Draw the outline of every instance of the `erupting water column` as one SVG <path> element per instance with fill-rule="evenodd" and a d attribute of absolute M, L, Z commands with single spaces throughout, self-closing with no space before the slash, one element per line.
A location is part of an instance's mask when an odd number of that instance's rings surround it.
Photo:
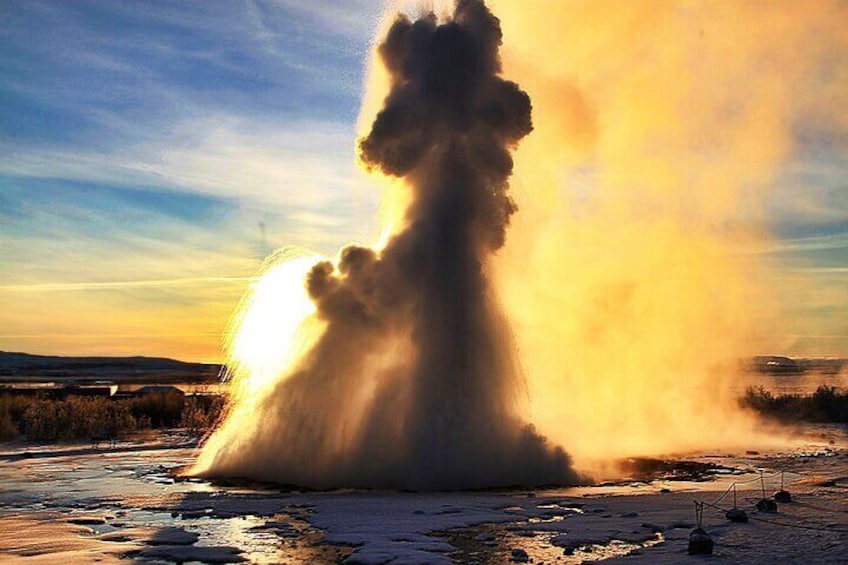
<path fill-rule="evenodd" d="M 301 323 L 313 325 L 303 349 L 244 410 L 236 402 L 227 418 L 205 446 L 194 472 L 207 476 L 236 476 L 320 488 L 349 486 L 418 489 L 442 489 L 574 483 L 577 479 L 563 450 L 552 447 L 521 418 L 519 406 L 523 385 L 508 327 L 489 285 L 488 263 L 492 255 L 504 244 L 507 225 L 516 208 L 506 190 L 513 165 L 510 150 L 532 130 L 530 97 L 514 83 L 500 78 L 501 24 L 480 0 L 460 0 L 446 22 L 430 13 L 413 22 L 401 15 L 394 21 L 378 51 L 391 79 L 391 89 L 368 134 L 359 143 L 360 158 L 368 167 L 404 179 L 412 194 L 404 229 L 391 238 L 380 252 L 355 245 L 344 249 L 337 264 L 327 261 L 316 264 L 306 276 L 306 288 L 316 310 Z"/>

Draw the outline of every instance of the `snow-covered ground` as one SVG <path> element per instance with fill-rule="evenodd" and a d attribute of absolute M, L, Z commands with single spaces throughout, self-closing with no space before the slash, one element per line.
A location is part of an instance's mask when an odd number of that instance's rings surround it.
<path fill-rule="evenodd" d="M 108 446 L 0 446 L 0 563 L 191 562 L 402 564 L 431 563 L 578 563 L 589 561 L 656 563 L 696 563 L 704 560 L 735 563 L 848 563 L 848 431 L 845 426 L 807 427 L 806 441 L 786 451 L 737 454 L 703 454 L 686 457 L 687 462 L 653 466 L 653 477 L 577 489 L 466 493 L 405 493 L 358 491 L 303 493 L 240 485 L 213 485 L 204 481 L 179 479 L 178 470 L 193 461 L 195 446 L 176 435 Z M 696 522 L 694 502 L 705 501 L 725 510 L 734 504 L 728 486 L 737 481 L 737 503 L 752 519 L 746 524 L 730 523 L 717 508 L 705 507 L 703 526 L 716 542 L 713 557 L 687 556 L 688 537 Z M 754 505 L 762 497 L 759 470 L 764 470 L 766 495 L 771 496 L 783 480 L 794 501 L 780 505 L 777 514 L 756 512 Z"/>

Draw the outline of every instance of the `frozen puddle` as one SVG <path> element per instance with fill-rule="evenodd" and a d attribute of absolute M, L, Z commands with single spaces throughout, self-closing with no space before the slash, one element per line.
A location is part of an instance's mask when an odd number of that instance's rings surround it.
<path fill-rule="evenodd" d="M 731 524 L 717 510 L 705 513 L 705 527 L 715 541 L 714 561 L 772 564 L 776 562 L 842 563 L 848 542 L 848 454 L 844 428 L 830 428 L 827 442 L 813 442 L 781 453 L 711 454 L 680 466 L 715 469 L 707 476 L 679 477 L 663 468 L 659 478 L 560 491 L 448 493 L 433 494 L 364 492 L 301 493 L 180 479 L 174 471 L 192 462 L 195 447 L 173 442 L 126 443 L 99 449 L 81 446 L 8 447 L 0 456 L 0 562 L 87 563 L 97 560 L 104 563 L 313 563 L 380 564 L 477 563 L 481 564 L 617 562 L 666 563 L 697 562 L 686 554 L 688 536 L 695 523 L 694 500 L 714 501 L 734 481 L 756 478 L 757 469 L 782 469 L 794 502 L 780 506 L 778 515 L 757 514 L 752 507 L 762 493 L 756 480 L 739 491 L 739 502 L 753 519 L 747 524 Z M 776 488 L 773 481 L 766 485 L 770 495 Z"/>

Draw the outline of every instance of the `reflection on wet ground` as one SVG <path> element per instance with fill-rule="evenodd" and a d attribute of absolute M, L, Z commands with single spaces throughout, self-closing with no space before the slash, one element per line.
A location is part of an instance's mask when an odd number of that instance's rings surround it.
<path fill-rule="evenodd" d="M 300 507 L 287 508 L 279 501 L 279 493 L 228 489 L 233 493 L 267 502 L 255 505 L 244 499 L 241 507 L 229 510 L 214 507 L 218 496 L 226 491 L 201 480 L 180 478 L 175 471 L 191 463 L 195 455 L 195 443 L 184 437 L 164 434 L 155 441 L 122 442 L 110 448 L 95 448 L 89 445 L 59 446 L 23 446 L 0 454 L 0 504 L 0 518 L 28 516 L 49 521 L 59 518 L 64 522 L 84 527 L 79 533 L 100 541 L 127 545 L 125 552 L 115 547 L 117 554 L 134 560 L 179 561 L 185 557 L 202 562 L 301 563 L 331 562 L 350 553 L 350 549 L 322 545 L 323 532 L 311 527 L 304 518 L 309 509 Z M 155 533 L 174 529 L 193 534 L 190 544 L 176 543 L 174 536 L 157 541 Z M 216 551 L 210 548 L 233 548 L 233 551 Z"/>

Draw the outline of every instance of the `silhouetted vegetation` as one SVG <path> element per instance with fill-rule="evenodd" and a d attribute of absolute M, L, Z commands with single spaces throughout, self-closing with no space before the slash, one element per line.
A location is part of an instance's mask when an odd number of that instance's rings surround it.
<path fill-rule="evenodd" d="M 20 438 L 36 441 L 63 441 L 77 439 L 105 440 L 117 438 L 136 431 L 164 428 L 185 428 L 194 433 L 201 433 L 213 426 L 222 412 L 224 399 L 218 396 L 183 396 L 179 394 L 150 394 L 142 397 L 118 399 L 70 396 L 64 399 L 50 398 L 44 396 L 0 395 L 0 441 L 8 441 Z"/>
<path fill-rule="evenodd" d="M 740 401 L 743 407 L 749 408 L 767 417 L 783 422 L 848 423 L 848 390 L 841 390 L 833 386 L 821 385 L 812 395 L 806 396 L 793 394 L 775 395 L 761 386 L 748 388 Z"/>
<path fill-rule="evenodd" d="M 18 434 L 17 429 L 13 421 L 11 411 L 12 397 L 1 396 L 0 399 L 0 441 L 10 441 L 18 438 Z"/>

